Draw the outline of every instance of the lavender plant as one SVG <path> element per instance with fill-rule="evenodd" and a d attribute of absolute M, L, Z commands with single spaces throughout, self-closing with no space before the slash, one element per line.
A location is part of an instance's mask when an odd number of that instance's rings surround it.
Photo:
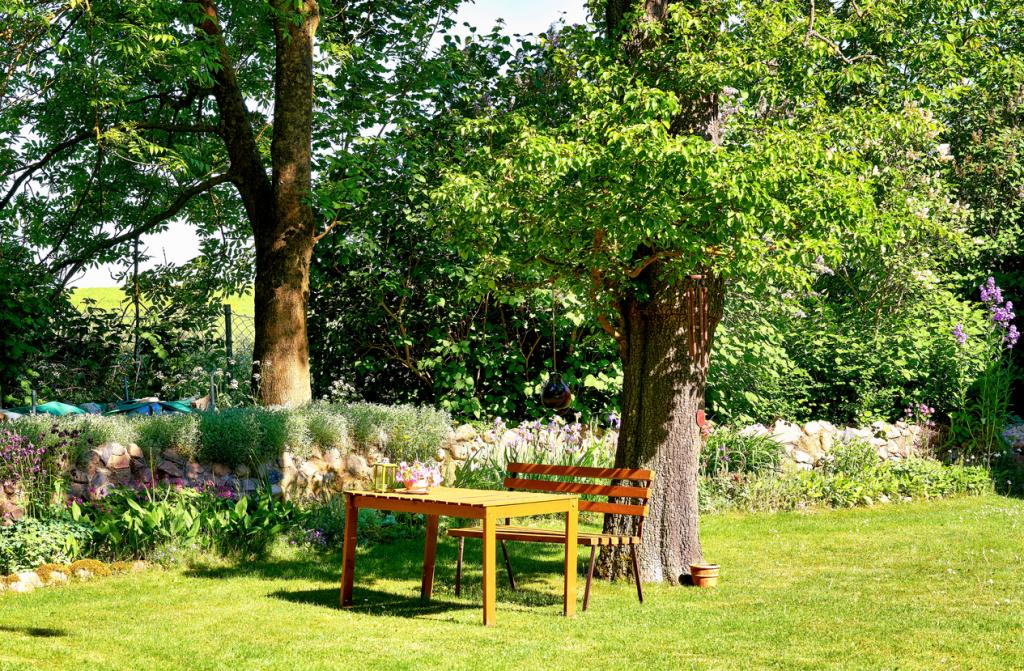
<path fill-rule="evenodd" d="M 609 429 L 604 430 L 594 424 L 586 425 L 579 422 L 568 422 L 557 416 L 546 423 L 536 420 L 522 423 L 510 429 L 500 417 L 495 419 L 483 446 L 456 468 L 455 481 L 458 486 L 493 489 L 501 489 L 507 465 L 513 462 L 523 462 L 578 466 L 613 467 L 618 421 L 617 415 L 609 415 Z"/>

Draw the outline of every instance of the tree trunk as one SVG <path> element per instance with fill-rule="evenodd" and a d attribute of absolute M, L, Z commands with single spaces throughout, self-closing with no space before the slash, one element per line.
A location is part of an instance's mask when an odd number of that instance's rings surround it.
<path fill-rule="evenodd" d="M 606 533 L 642 533 L 643 539 L 639 554 L 641 581 L 680 583 L 688 580 L 690 564 L 702 560 L 699 536 L 698 475 L 701 440 L 698 412 L 703 412 L 706 381 L 712 338 L 723 311 L 724 289 L 720 277 L 696 275 L 681 281 L 665 281 L 661 262 L 650 264 L 636 280 L 635 295 L 619 299 L 621 327 L 618 337 L 624 368 L 621 409 L 622 421 L 616 455 L 616 466 L 651 468 L 655 473 L 648 516 L 639 530 L 633 518 L 606 516 Z M 670 127 L 673 134 L 699 136 L 716 145 L 721 142 L 721 115 L 716 91 L 682 90 L 676 92 L 682 108 Z M 641 7 L 648 21 L 665 20 L 669 6 L 678 0 L 607 0 L 605 16 L 608 38 L 620 40 L 626 59 L 649 46 L 628 32 L 623 20 L 634 8 Z M 618 547 L 604 547 L 601 556 L 600 573 L 607 577 L 630 575 L 629 553 Z M 703 0 L 685 0 L 691 8 L 705 4 Z M 642 250 L 655 256 L 656 249 Z"/>
<path fill-rule="evenodd" d="M 260 362 L 257 388 L 263 405 L 294 405 L 306 403 L 311 399 L 307 321 L 310 261 L 314 242 L 314 221 L 311 206 L 311 160 L 314 38 L 319 19 L 317 2 L 306 0 L 297 10 L 294 0 L 276 0 L 273 4 L 277 17 L 275 25 L 276 48 L 274 132 L 271 149 L 274 203 L 272 225 L 254 231 L 256 255 L 254 360 Z"/>
<path fill-rule="evenodd" d="M 314 242 L 314 222 L 311 204 L 313 65 L 314 38 L 320 17 L 316 0 L 275 0 L 272 4 L 276 46 L 274 124 L 271 157 L 272 178 L 268 175 L 235 74 L 235 67 L 227 49 L 214 0 L 200 0 L 206 16 L 200 27 L 218 44 L 219 66 L 210 73 L 215 81 L 214 92 L 221 118 L 219 131 L 230 159 L 230 174 L 244 204 L 253 232 L 256 255 L 254 296 L 255 330 L 253 388 L 262 405 L 300 405 L 311 399 L 307 327 L 310 261 Z"/>
<path fill-rule="evenodd" d="M 702 436 L 696 417 L 704 407 L 704 395 L 712 338 L 723 311 L 724 286 L 718 278 L 694 278 L 671 284 L 650 280 L 651 294 L 649 301 L 627 300 L 622 307 L 624 375 L 621 403 L 622 421 L 616 455 L 616 466 L 651 468 L 655 474 L 639 556 L 642 581 L 679 583 L 687 579 L 690 564 L 702 560 L 698 528 L 698 473 Z M 629 551 L 610 546 L 601 549 L 601 574 L 607 577 L 630 575 Z M 632 517 L 607 516 L 604 530 L 609 533 L 638 533 Z"/>

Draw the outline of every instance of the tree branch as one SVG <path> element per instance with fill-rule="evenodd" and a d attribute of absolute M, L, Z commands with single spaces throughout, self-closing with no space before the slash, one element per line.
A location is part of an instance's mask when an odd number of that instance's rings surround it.
<path fill-rule="evenodd" d="M 635 279 L 641 275 L 649 266 L 658 261 L 667 258 L 676 258 L 682 255 L 680 252 L 673 252 L 661 251 L 651 255 L 638 266 L 630 270 L 626 271 L 626 275 L 631 279 Z"/>
<path fill-rule="evenodd" d="M 84 131 L 56 145 L 37 161 L 27 166 L 17 169 L 2 176 L 3 180 L 17 172 L 21 172 L 0 202 L 0 211 L 4 210 L 25 181 L 38 170 L 46 165 L 64 150 L 71 148 L 92 137 L 92 131 Z"/>
<path fill-rule="evenodd" d="M 233 177 L 230 173 L 223 173 L 209 178 L 184 190 L 164 209 L 152 215 L 142 224 L 121 234 L 100 240 L 91 245 L 77 255 L 61 259 L 51 268 L 55 272 L 77 264 L 85 263 L 92 259 L 98 253 L 112 248 L 121 243 L 131 240 L 151 231 L 165 221 L 177 215 L 188 203 L 194 197 L 212 189 L 219 185 L 232 181 Z"/>
<path fill-rule="evenodd" d="M 805 46 L 811 37 L 824 43 L 830 47 L 837 57 L 841 59 L 846 65 L 851 65 L 861 60 L 882 60 L 872 54 L 862 54 L 852 57 L 847 57 L 838 43 L 817 31 L 815 27 L 816 19 L 817 18 L 815 0 L 810 0 L 809 4 L 808 25 L 804 40 Z M 859 8 L 857 8 L 857 16 L 861 16 Z"/>

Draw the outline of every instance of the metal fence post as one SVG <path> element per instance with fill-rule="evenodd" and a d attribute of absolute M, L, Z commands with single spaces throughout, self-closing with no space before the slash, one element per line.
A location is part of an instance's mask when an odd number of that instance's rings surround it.
<path fill-rule="evenodd" d="M 225 347 L 227 359 L 227 367 L 230 367 L 230 362 L 233 357 L 233 343 L 232 320 L 232 309 L 229 303 L 223 304 L 224 320 L 224 328 Z"/>

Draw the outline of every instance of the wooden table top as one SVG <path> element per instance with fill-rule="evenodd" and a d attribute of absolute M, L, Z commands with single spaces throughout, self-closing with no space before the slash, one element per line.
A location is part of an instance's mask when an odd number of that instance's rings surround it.
<path fill-rule="evenodd" d="M 433 488 L 426 494 L 414 494 L 397 491 L 380 492 L 372 491 L 351 491 L 350 494 L 362 498 L 402 501 L 404 502 L 417 501 L 427 504 L 443 504 L 465 506 L 484 509 L 505 506 L 519 506 L 525 504 L 533 504 L 562 501 L 576 499 L 575 495 L 510 491 L 502 490 L 487 490 L 438 486 Z"/>

